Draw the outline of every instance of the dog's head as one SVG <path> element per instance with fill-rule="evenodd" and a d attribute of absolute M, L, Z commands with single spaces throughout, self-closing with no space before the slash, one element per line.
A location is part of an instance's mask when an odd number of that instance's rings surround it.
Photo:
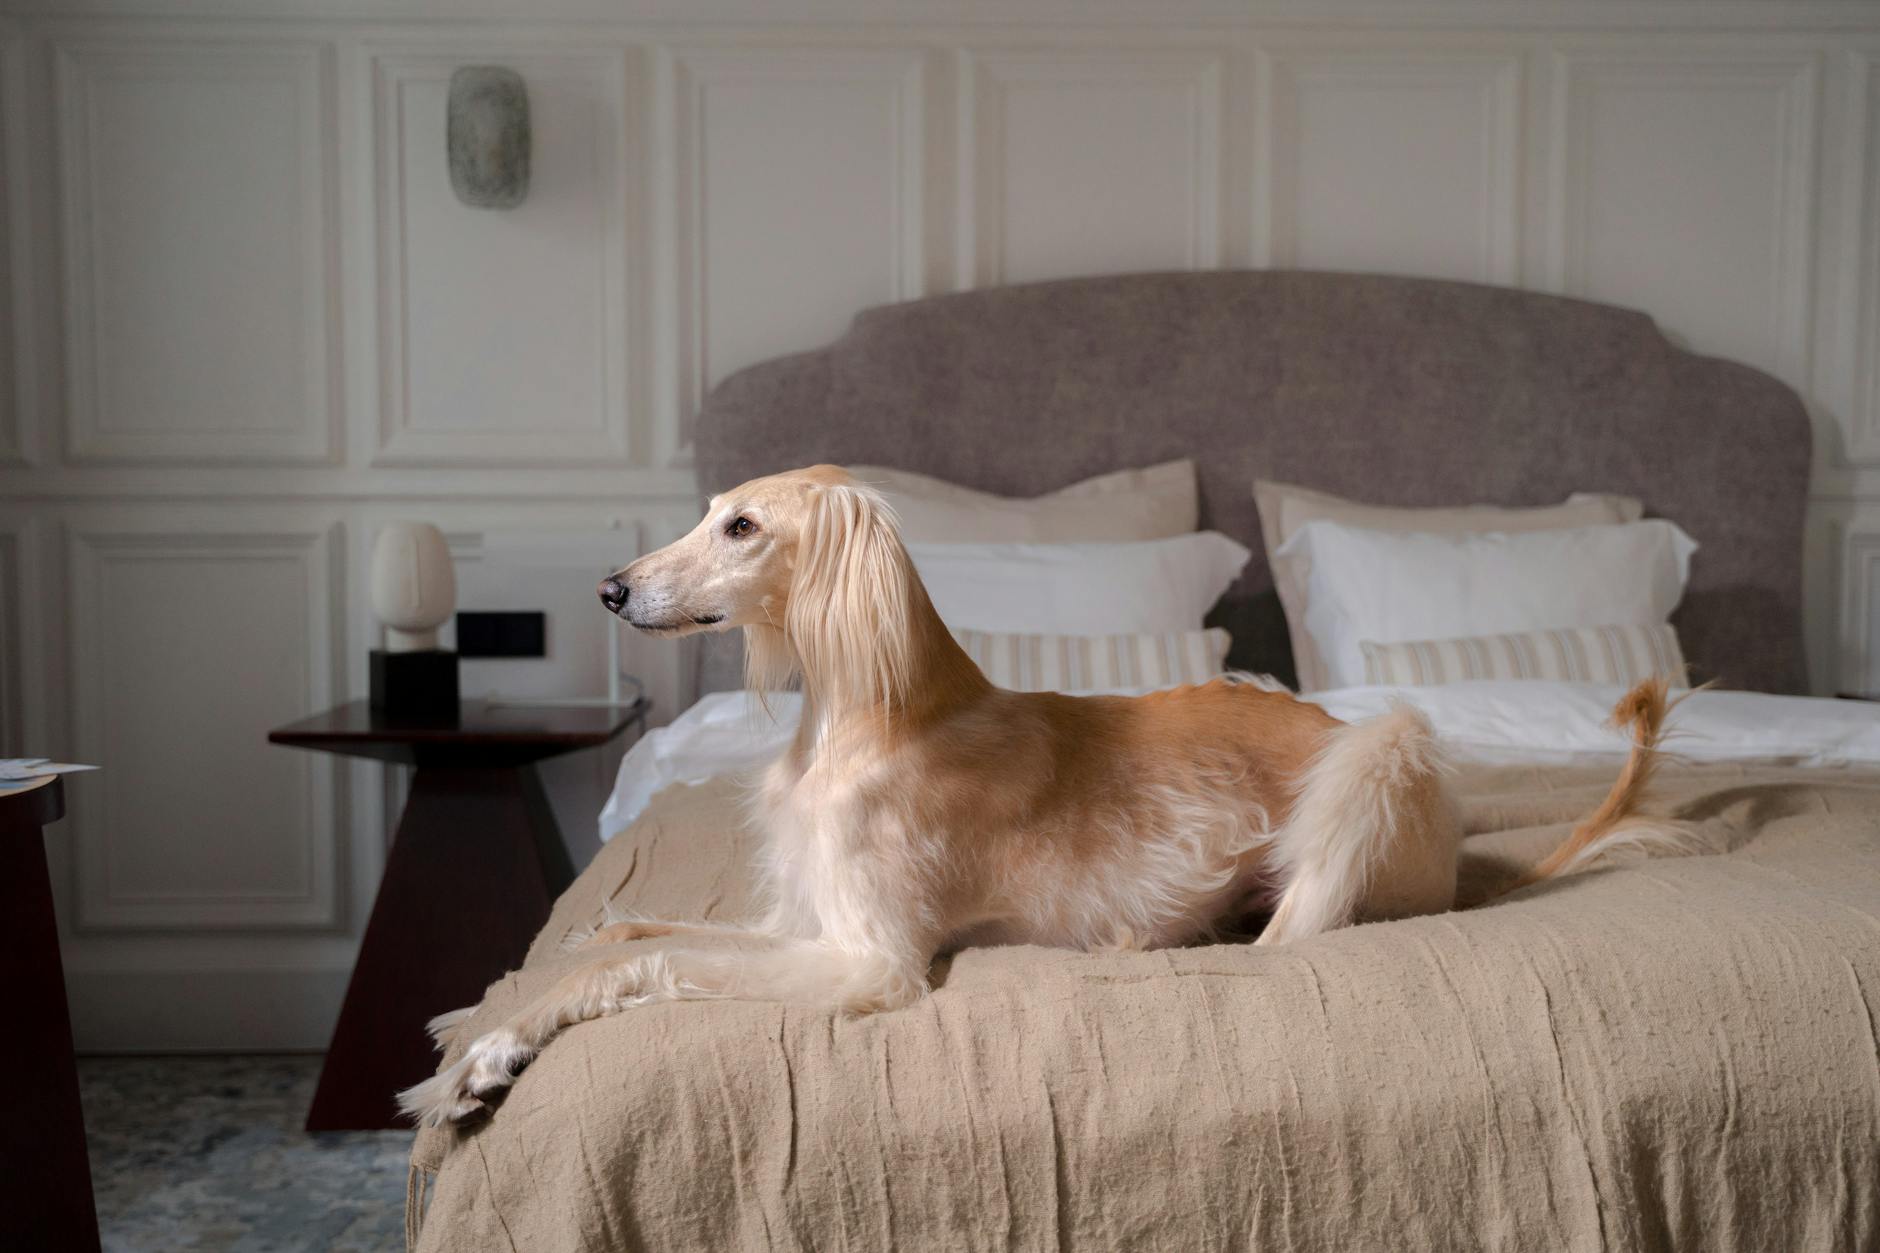
<path fill-rule="evenodd" d="M 702 522 L 683 538 L 609 576 L 598 588 L 603 605 L 641 630 L 668 636 L 744 627 L 747 686 L 759 691 L 785 687 L 799 673 L 827 700 L 865 704 L 904 701 L 910 668 L 910 625 L 924 594 L 902 545 L 892 511 L 877 493 L 835 466 L 823 465 L 754 480 L 712 499 Z"/>
<path fill-rule="evenodd" d="M 687 535 L 608 576 L 597 588 L 603 606 L 635 627 L 651 633 L 675 635 L 745 626 L 769 626 L 788 631 L 793 608 L 799 610 L 812 598 L 826 597 L 831 589 L 813 576 L 838 564 L 865 560 L 893 538 L 893 517 L 873 490 L 859 485 L 840 466 L 820 465 L 753 480 L 713 498 L 702 521 Z"/>

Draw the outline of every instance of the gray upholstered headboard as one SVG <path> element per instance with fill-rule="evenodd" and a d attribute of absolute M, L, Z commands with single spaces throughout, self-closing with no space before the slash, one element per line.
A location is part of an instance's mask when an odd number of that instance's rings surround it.
<path fill-rule="evenodd" d="M 1233 663 L 1292 678 L 1290 648 L 1263 554 L 1250 485 L 1257 476 L 1296 482 L 1383 505 L 1552 504 L 1574 491 L 1621 492 L 1643 498 L 1649 515 L 1674 519 L 1702 544 L 1676 625 L 1696 673 L 1738 688 L 1803 691 L 1800 568 L 1811 431 L 1798 396 L 1757 369 L 1680 350 L 1639 312 L 1535 293 L 1434 280 L 1305 272 L 1253 271 L 1114 276 L 980 290 L 865 310 L 833 345 L 740 370 L 710 393 L 695 430 L 700 484 L 709 493 L 764 473 L 815 462 L 891 464 L 1004 494 L 1036 494 L 1100 472 L 1189 456 L 1199 465 L 1202 524 L 1238 538 L 1257 554 L 1211 619 L 1234 634 Z"/>

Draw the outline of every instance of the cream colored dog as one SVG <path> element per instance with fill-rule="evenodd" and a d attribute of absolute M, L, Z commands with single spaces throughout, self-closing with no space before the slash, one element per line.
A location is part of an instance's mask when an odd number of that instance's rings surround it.
<path fill-rule="evenodd" d="M 882 499 L 836 467 L 823 466 L 752 481 L 716 498 L 696 530 L 605 580 L 599 591 L 606 607 L 643 631 L 672 635 L 744 627 L 749 687 L 772 691 L 800 678 L 804 696 L 800 729 L 752 798 L 768 906 L 748 928 L 645 919 L 603 925 L 588 943 L 705 935 L 751 940 L 736 948 L 689 946 L 602 952 L 509 1022 L 473 1041 L 460 1059 L 400 1097 L 404 1110 L 433 1125 L 476 1111 L 564 1027 L 654 1000 L 730 997 L 806 1001 L 854 1012 L 896 1009 L 922 996 L 934 956 L 967 945 L 1026 943 L 1083 948 L 1176 946 L 1212 936 L 1253 909 L 1275 906 L 1259 944 L 1291 942 L 1355 922 L 1445 911 L 1454 905 L 1460 827 L 1443 785 L 1445 767 L 1426 721 L 1408 707 L 1350 726 L 1285 692 L 1231 679 L 1135 698 L 1018 694 L 993 687 L 956 644 L 933 608 Z M 1575 868 L 1614 842 L 1639 839 L 1625 824 L 1647 776 L 1664 708 L 1664 686 L 1643 685 L 1620 710 L 1637 731 L 1636 750 L 1613 793 L 1533 878 Z M 458 1010 L 433 1024 L 439 1034 L 469 1013 Z"/>

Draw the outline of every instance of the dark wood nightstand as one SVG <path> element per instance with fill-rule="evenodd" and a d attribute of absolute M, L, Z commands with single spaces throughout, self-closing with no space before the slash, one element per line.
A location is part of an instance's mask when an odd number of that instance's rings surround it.
<path fill-rule="evenodd" d="M 393 1095 L 434 1073 L 437 1058 L 424 1026 L 432 1016 L 479 1001 L 489 982 L 519 963 L 574 871 L 533 763 L 563 753 L 597 747 L 643 723 L 649 706 L 644 699 L 628 707 L 565 707 L 464 702 L 455 721 L 388 719 L 360 700 L 269 732 L 270 742 L 417 767 L 306 1123 L 307 1130 L 367 1130 L 405 1127 Z"/>
<path fill-rule="evenodd" d="M 12 1004 L 0 1065 L 18 1078 L 10 1097 L 13 1106 L 0 1133 L 0 1167 L 7 1179 L 7 1218 L 1 1225 L 13 1248 L 96 1250 L 100 1247 L 64 979 L 42 828 L 58 821 L 64 814 L 63 784 L 58 776 L 47 776 L 26 787 L 0 792 L 0 880 L 6 891 L 0 902 L 0 984 Z"/>

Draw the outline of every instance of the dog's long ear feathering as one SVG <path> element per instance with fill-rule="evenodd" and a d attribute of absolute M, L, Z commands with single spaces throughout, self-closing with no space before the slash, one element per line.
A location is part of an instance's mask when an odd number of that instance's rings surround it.
<path fill-rule="evenodd" d="M 834 484 L 814 487 L 797 543 L 793 572 L 781 625 L 746 628 L 746 681 L 757 690 L 775 690 L 800 673 L 809 698 L 835 707 L 891 709 L 905 705 L 912 677 L 914 647 L 911 626 L 913 572 L 892 510 L 873 489 L 853 484 Z"/>

